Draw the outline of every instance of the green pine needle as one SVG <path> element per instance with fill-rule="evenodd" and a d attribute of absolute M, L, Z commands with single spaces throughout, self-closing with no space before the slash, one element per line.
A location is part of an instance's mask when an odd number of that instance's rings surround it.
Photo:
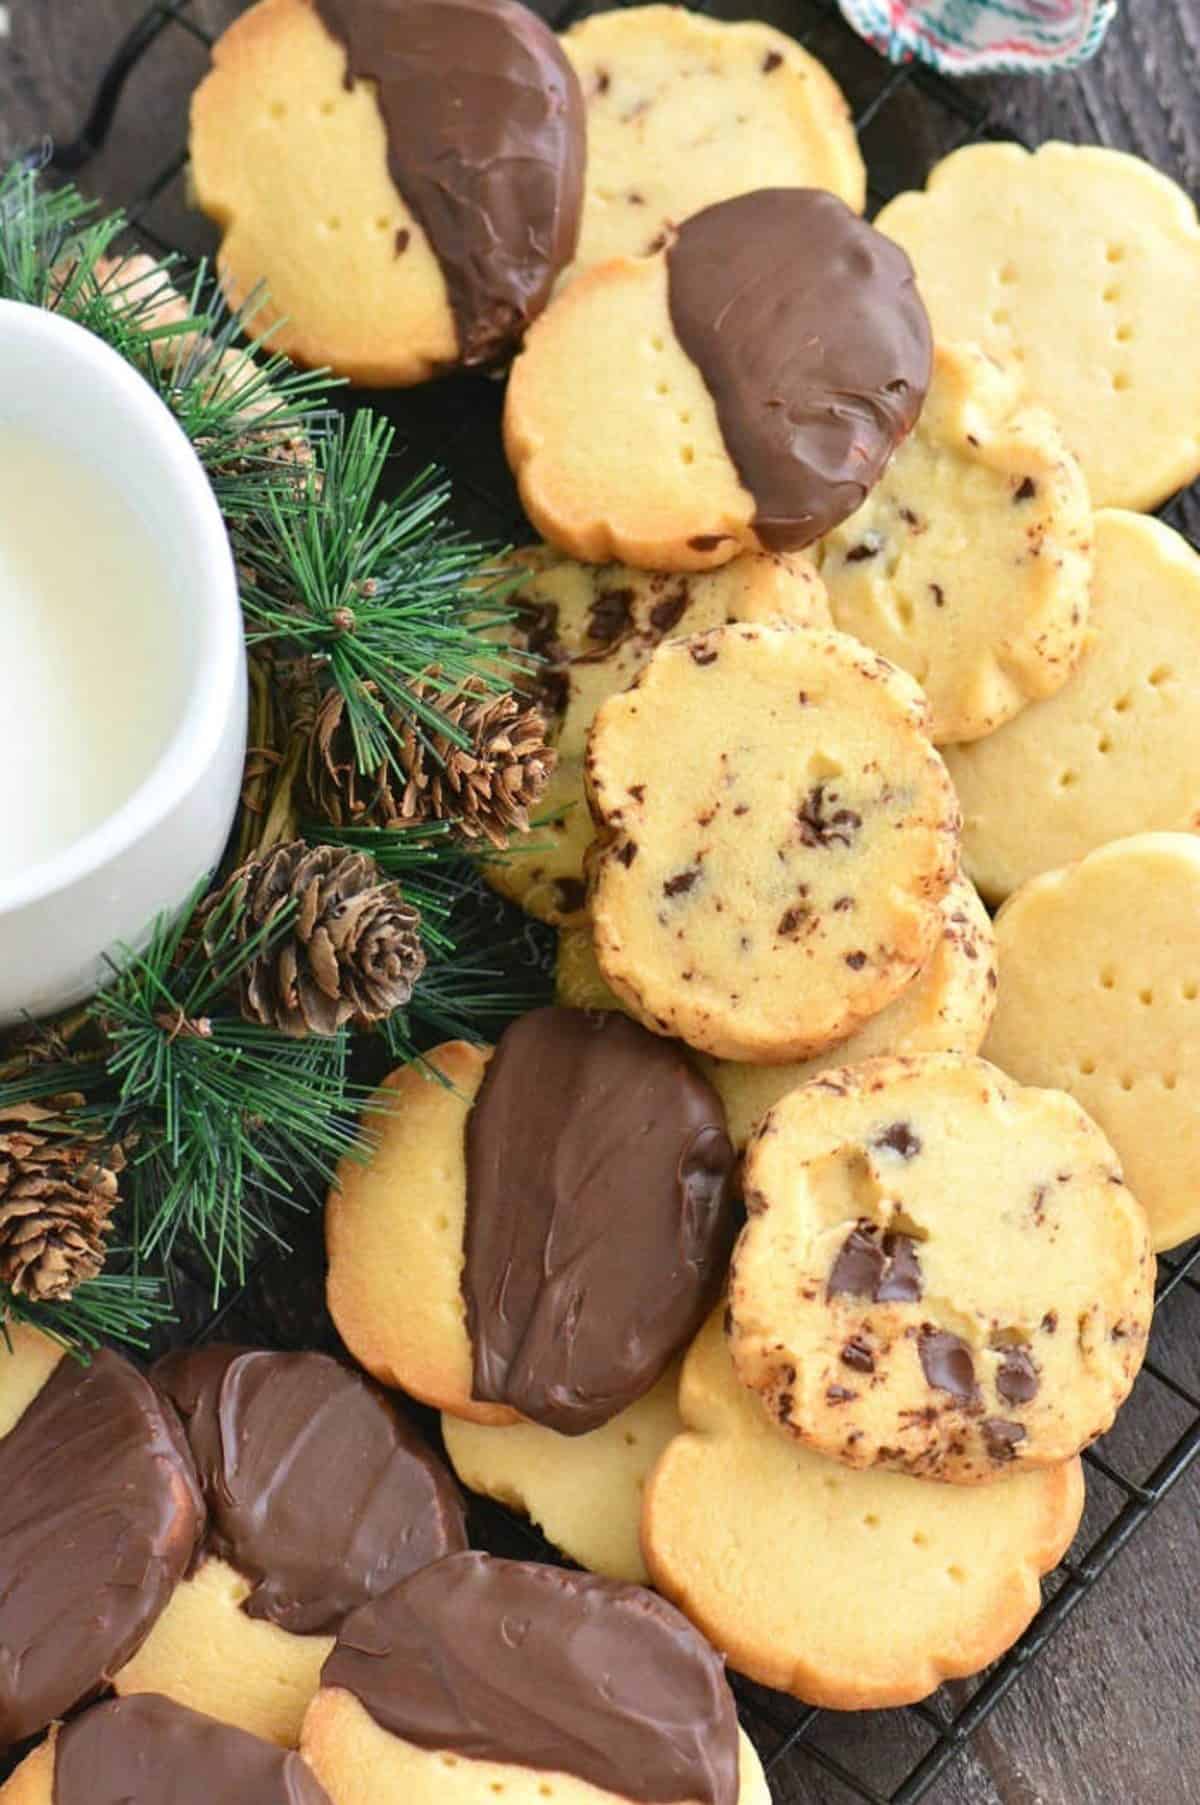
<path fill-rule="evenodd" d="M 348 1083 L 348 1034 L 299 1040 L 245 1021 L 230 1005 L 229 996 L 243 970 L 289 932 L 294 903 L 244 942 L 238 934 L 240 899 L 233 890 L 208 917 L 202 937 L 188 908 L 176 921 L 160 920 L 143 953 L 124 952 L 122 968 L 92 1007 L 110 1039 L 109 1077 L 117 1090 L 107 1129 L 131 1144 L 122 1188 L 133 1207 L 135 1242 L 144 1258 L 169 1259 L 182 1237 L 196 1244 L 210 1266 L 217 1296 L 232 1273 L 241 1281 L 253 1246 L 264 1236 L 283 1243 L 273 1219 L 273 1207 L 300 1208 L 315 1200 L 340 1158 L 361 1146 L 355 1118 L 361 1095 Z"/>
<path fill-rule="evenodd" d="M 0 1313 L 0 1335 L 7 1344 L 9 1323 L 23 1322 L 37 1329 L 82 1358 L 106 1342 L 117 1342 L 140 1349 L 148 1348 L 150 1331 L 175 1319 L 160 1280 L 140 1272 L 105 1273 L 80 1285 L 70 1299 L 35 1303 L 8 1293 Z"/>
<path fill-rule="evenodd" d="M 343 697 L 360 769 L 367 773 L 396 756 L 396 718 L 465 745 L 465 738 L 438 707 L 437 693 L 449 693 L 471 677 L 502 690 L 512 676 L 496 633 L 511 619 L 506 603 L 518 579 L 498 569 L 498 552 L 448 527 L 449 485 L 433 468 L 425 470 L 392 501 L 378 500 L 379 485 L 393 447 L 394 431 L 388 422 L 362 409 L 314 445 L 314 462 L 298 498 L 273 503 L 268 517 L 235 536 L 243 571 L 243 600 L 250 644 L 285 642 L 321 660 Z M 409 686 L 421 678 L 435 693 L 422 699 Z"/>

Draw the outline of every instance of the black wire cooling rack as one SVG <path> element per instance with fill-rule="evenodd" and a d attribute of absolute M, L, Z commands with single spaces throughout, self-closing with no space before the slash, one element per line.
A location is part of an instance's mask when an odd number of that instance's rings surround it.
<path fill-rule="evenodd" d="M 975 1681 L 957 1684 L 910 1708 L 844 1719 L 732 1677 L 745 1726 L 760 1751 L 777 1797 L 831 1804 L 916 1805 L 980 1728 L 1200 1454 L 1200 1397 L 1186 1353 L 1200 1329 L 1200 1242 L 1159 1261 L 1159 1311 L 1149 1357 L 1116 1431 L 1087 1453 L 1088 1510 L 1072 1553 L 1045 1582 L 1042 1609 L 1013 1649 Z M 917 65 L 892 68 L 847 29 L 831 0 L 704 0 L 696 9 L 721 17 L 766 17 L 803 43 L 831 69 L 849 98 L 869 171 L 872 211 L 903 188 L 921 185 L 932 161 L 967 142 L 1017 135 L 971 92 Z M 408 393 L 365 397 L 395 420 L 403 445 L 398 476 L 436 461 L 453 477 L 460 525 L 506 542 L 530 537 L 500 449 L 501 386 L 476 379 L 459 379 Z M 215 1313 L 211 1307 L 204 1268 L 182 1259 L 176 1277 L 181 1324 L 169 1337 L 175 1343 L 221 1336 L 281 1346 L 334 1346 L 337 1340 L 325 1311 L 319 1224 L 300 1220 L 293 1248 L 265 1254 Z M 116 49 L 98 84 L 94 104 L 77 138 L 51 147 L 50 164 L 63 175 L 80 173 L 100 157 L 137 80 L 190 39 L 198 74 L 210 36 L 194 17 L 193 0 L 167 0 L 149 7 Z M 178 117 L 141 193 L 125 203 L 135 230 L 151 247 L 194 255 L 208 247 L 202 226 L 183 224 L 186 122 Z M 558 1559 L 530 1524 L 482 1499 L 473 1503 L 473 1540 L 500 1553 Z M 599 7 L 579 0 L 533 0 L 554 25 L 566 25 Z M 535 931 L 525 937 L 529 962 L 549 982 L 553 955 Z M 1200 497 L 1195 490 L 1170 504 L 1163 516 L 1183 531 Z M 1157 1439 L 1125 1433 L 1153 1394 Z M 497 902 L 498 935 L 508 931 Z"/>

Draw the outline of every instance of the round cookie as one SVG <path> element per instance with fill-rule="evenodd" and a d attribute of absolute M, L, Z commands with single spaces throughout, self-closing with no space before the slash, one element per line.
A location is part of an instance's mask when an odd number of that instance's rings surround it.
<path fill-rule="evenodd" d="M 744 1180 L 749 1220 L 734 1254 L 730 1287 L 729 1338 L 736 1371 L 779 1427 L 819 1452 L 858 1468 L 879 1466 L 961 1484 L 988 1483 L 1020 1466 L 1059 1465 L 1109 1428 L 1143 1361 L 1153 1304 L 1154 1267 L 1144 1211 L 1124 1185 L 1112 1147 L 1079 1105 L 1061 1091 L 1024 1089 L 984 1060 L 936 1054 L 910 1059 L 879 1059 L 830 1072 L 780 1101 L 761 1123 L 746 1154 Z"/>
<path fill-rule="evenodd" d="M 1021 362 L 1030 398 L 1049 407 L 1084 470 L 1095 505 L 1151 509 L 1200 472 L 1200 227 L 1191 199 L 1166 176 L 1134 156 L 1104 148 L 1049 142 L 1032 154 L 1016 144 L 987 143 L 961 148 L 935 167 L 923 192 L 904 193 L 885 206 L 875 224 L 909 252 L 939 340 L 972 340 L 999 360 Z"/>
<path fill-rule="evenodd" d="M 828 625 L 829 617 L 824 588 L 810 559 L 803 554 L 744 554 L 718 570 L 688 574 L 648 573 L 623 565 L 587 566 L 543 546 L 514 553 L 514 562 L 529 572 L 510 603 L 518 612 L 518 645 L 548 661 L 536 674 L 558 762 L 539 808 L 539 822 L 527 838 L 515 837 L 504 855 L 482 865 L 491 886 L 539 918 L 555 925 L 586 920 L 584 858 L 594 831 L 584 792 L 583 765 L 588 731 L 600 701 L 630 684 L 664 637 L 677 637 L 731 621 L 770 621 L 798 625 Z"/>
<path fill-rule="evenodd" d="M 925 735 L 926 705 L 913 681 L 843 634 L 734 625 L 658 648 L 633 688 L 602 704 L 589 741 L 587 781 L 598 837 L 589 856 L 595 948 L 602 973 L 625 1005 L 648 1025 L 718 1057 L 780 1064 L 819 1053 L 897 997 L 931 954 L 941 926 L 940 904 L 957 869 L 957 807 L 945 768 Z"/>
<path fill-rule="evenodd" d="M 197 1805 L 331 1805 L 327 1794 L 298 1754 L 286 1753 L 243 1732 L 160 1697 L 147 1695 L 97 1704 L 65 1726 L 58 1726 L 0 1788 L 3 1805 Z"/>
<path fill-rule="evenodd" d="M 681 1426 L 678 1411 L 679 1363 L 675 1361 L 650 1392 L 599 1428 L 579 1437 L 567 1437 L 530 1422 L 504 1428 L 486 1427 L 443 1414 L 442 1427 L 447 1455 L 464 1485 L 530 1517 L 550 1542 L 581 1566 L 609 1578 L 636 1584 L 648 1583 L 639 1535 L 643 1489 L 656 1461 Z"/>
<path fill-rule="evenodd" d="M 581 214 L 586 121 L 578 82 L 549 27 L 517 0 L 260 0 L 215 43 L 212 71 L 193 96 L 190 148 L 196 202 L 224 231 L 217 267 L 227 297 L 238 305 L 265 289 L 253 325 L 297 363 L 328 367 L 355 382 L 379 386 L 411 385 L 454 368 L 487 365 L 510 355 L 574 254 Z"/>
<path fill-rule="evenodd" d="M 743 1151 L 756 1125 L 769 1108 L 789 1091 L 834 1067 L 881 1055 L 909 1055 L 929 1052 L 976 1053 L 983 1043 L 996 1003 L 997 972 L 992 924 L 974 888 L 960 874 L 941 902 L 942 932 L 926 965 L 893 1003 L 863 1023 L 851 1037 L 811 1060 L 772 1066 L 700 1057 L 699 1064 L 724 1104 L 730 1137 L 738 1150 Z M 620 1009 L 621 1004 L 604 980 L 595 958 L 590 927 L 560 929 L 556 973 L 557 1000 L 573 1008 Z"/>
<path fill-rule="evenodd" d="M 608 259 L 652 254 L 678 223 L 714 203 L 756 189 L 778 186 L 827 188 L 860 214 L 866 202 L 866 174 L 846 100 L 827 70 L 792 39 L 762 22 L 709 20 L 679 6 L 643 5 L 594 14 L 571 28 L 561 40 L 586 97 L 588 149 L 582 224 L 573 275 Z"/>
<path fill-rule="evenodd" d="M 733 1371 L 717 1313 L 685 1359 L 680 1404 L 686 1430 L 665 1453 L 647 1487 L 642 1536 L 653 1581 L 744 1674 L 822 1707 L 853 1710 L 909 1704 L 931 1693 L 944 1680 L 976 1673 L 1007 1649 L 1029 1624 L 1041 1602 L 1039 1578 L 1060 1560 L 1076 1532 L 1085 1498 L 1080 1461 L 1025 1472 L 982 1490 L 930 1485 L 894 1472 L 846 1470 L 777 1433 Z"/>
<path fill-rule="evenodd" d="M 31 1736 L 107 1683 L 145 1638 L 188 1568 L 203 1526 L 204 1509 L 193 1466 L 174 1411 L 129 1362 L 104 1348 L 94 1352 L 87 1367 L 47 1346 L 45 1338 L 15 1325 L 8 1330 L 12 1351 L 0 1346 L 0 1515 L 0 1546 L 4 1551 L 4 1580 L 0 1596 L 0 1749 Z"/>
<path fill-rule="evenodd" d="M 566 288 L 532 329 L 511 373 L 504 414 L 505 448 L 528 516 L 546 540 L 591 563 L 615 559 L 649 569 L 703 569 L 726 563 L 741 549 L 797 550 L 812 542 L 859 506 L 918 415 L 930 377 L 930 327 L 906 257 L 834 196 L 813 188 L 762 189 L 709 207 L 682 223 L 669 245 L 652 256 L 598 265 Z"/>
<path fill-rule="evenodd" d="M 1084 475 L 1047 411 L 1022 401 L 1019 378 L 971 345 L 940 345 L 935 349 L 933 381 L 919 422 L 861 508 L 820 543 L 818 555 L 835 624 L 907 670 L 923 686 L 931 708 L 934 742 L 975 740 L 1064 685 L 1081 653 L 1086 627 L 1091 560 L 1092 511 Z"/>
<path fill-rule="evenodd" d="M 999 1005 L 986 1046 L 987 1056 L 1023 1082 L 1051 1084 L 1071 1093 L 1099 1123 L 1122 1161 L 1128 1182 L 1147 1212 L 1153 1245 L 1164 1251 L 1200 1233 L 1200 840 L 1184 834 L 1147 834 L 1113 842 L 1063 870 L 1044 874 L 1022 887 L 1001 910 L 995 926 L 1002 978 Z"/>
<path fill-rule="evenodd" d="M 520 1416 L 570 1436 L 599 1428 L 651 1389 L 702 1321 L 723 1281 L 736 1226 L 732 1192 L 734 1157 L 718 1098 L 681 1053 L 625 1017 L 551 1008 L 534 1011 L 509 1026 L 492 1055 L 457 1042 L 428 1055 L 433 1077 L 412 1066 L 392 1075 L 366 1125 L 377 1141 L 369 1162 L 344 1161 L 327 1208 L 328 1306 L 349 1349 L 377 1377 L 468 1421 L 503 1423 Z"/>
<path fill-rule="evenodd" d="M 306 1719 L 302 1749 L 336 1805 L 481 1805 L 496 1792 L 522 1805 L 553 1797 L 562 1805 L 611 1805 L 670 1800 L 693 1805 L 770 1805 L 758 1758 L 740 1733 L 721 1659 L 674 1608 L 648 1591 L 590 1576 L 472 1553 L 451 1558 L 405 1582 L 349 1620 L 324 1671 L 323 1686 Z"/>
<path fill-rule="evenodd" d="M 114 1680 L 119 1694 L 157 1693 L 285 1747 L 296 1747 L 305 1710 L 319 1687 L 321 1668 L 344 1616 L 416 1569 L 467 1546 L 461 1499 L 446 1469 L 382 1394 L 347 1366 L 318 1353 L 283 1354 L 218 1345 L 169 1355 L 152 1370 L 153 1381 L 181 1413 L 210 1513 L 199 1563 L 180 1584 L 141 1649 Z"/>
<path fill-rule="evenodd" d="M 1031 709 L 983 742 L 946 749 L 946 760 L 962 802 L 964 864 L 987 899 L 997 903 L 1032 876 L 1071 862 L 1110 840 L 1152 829 L 1200 830 L 1200 558 L 1181 536 L 1157 520 L 1118 510 L 1102 510 L 1095 516 L 1095 569 L 1085 653 L 1069 682 L 1054 698 Z"/>

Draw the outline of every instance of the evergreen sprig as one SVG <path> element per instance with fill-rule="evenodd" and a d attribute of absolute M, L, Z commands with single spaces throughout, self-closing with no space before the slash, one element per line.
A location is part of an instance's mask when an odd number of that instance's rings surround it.
<path fill-rule="evenodd" d="M 243 939 L 238 935 L 239 898 L 232 893 L 206 917 L 203 937 L 194 931 L 194 909 L 158 922 L 144 951 L 125 953 L 113 980 L 92 1005 L 112 1045 L 107 1072 L 116 1092 L 107 1131 L 130 1146 L 123 1188 L 132 1206 L 135 1242 L 143 1258 L 168 1258 L 182 1235 L 194 1242 L 210 1265 L 216 1294 L 232 1272 L 242 1280 L 251 1246 L 262 1235 L 281 1241 L 272 1210 L 312 1200 L 341 1157 L 361 1145 L 354 1117 L 362 1095 L 348 1083 L 348 1034 L 297 1040 L 245 1021 L 229 999 L 242 971 L 287 936 L 296 905 L 284 905 L 270 924 Z"/>
<path fill-rule="evenodd" d="M 266 512 L 234 535 L 243 574 L 243 601 L 250 645 L 281 644 L 315 658 L 344 698 L 359 769 L 366 774 L 395 759 L 404 722 L 465 745 L 463 733 L 439 708 L 437 699 L 474 677 L 497 689 L 507 688 L 512 674 L 497 633 L 512 618 L 506 604 L 517 580 L 499 564 L 499 552 L 448 526 L 449 484 L 433 467 L 420 472 L 394 499 L 380 500 L 380 485 L 395 441 L 392 425 L 366 409 L 342 418 L 313 447 L 313 464 L 287 495 L 274 495 Z"/>
<path fill-rule="evenodd" d="M 104 1343 L 114 1341 L 140 1349 L 148 1348 L 150 1331 L 171 1321 L 173 1313 L 161 1279 L 135 1270 L 102 1274 L 79 1286 L 69 1299 L 35 1303 L 9 1292 L 0 1307 L 0 1335 L 7 1343 L 10 1323 L 26 1323 L 72 1351 L 94 1350 Z"/>

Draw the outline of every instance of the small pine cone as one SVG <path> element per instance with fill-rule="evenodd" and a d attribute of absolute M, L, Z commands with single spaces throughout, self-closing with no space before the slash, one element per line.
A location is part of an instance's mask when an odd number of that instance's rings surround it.
<path fill-rule="evenodd" d="M 450 697 L 429 696 L 470 741 L 466 748 L 439 734 L 426 746 L 411 728 L 405 734 L 400 760 L 409 778 L 402 800 L 402 816 L 412 819 L 429 818 L 451 820 L 468 839 L 486 838 L 497 848 L 506 846 L 512 833 L 529 832 L 529 811 L 542 797 L 558 756 L 546 742 L 546 721 L 536 704 L 508 692 L 492 692 L 478 679 L 471 679 Z"/>
<path fill-rule="evenodd" d="M 112 1167 L 104 1165 L 93 1142 L 69 1135 L 58 1118 L 62 1111 L 83 1102 L 79 1096 L 55 1098 L 56 1109 L 29 1102 L 0 1111 L 0 1283 L 14 1294 L 36 1302 L 70 1298 L 77 1286 L 99 1274 L 105 1259 L 104 1237 L 111 1232 L 111 1217 L 118 1199 L 119 1156 L 111 1153 Z"/>
<path fill-rule="evenodd" d="M 254 958 L 240 978 L 240 1005 L 246 1019 L 300 1039 L 308 1034 L 331 1035 L 348 1022 L 366 1026 L 383 1020 L 408 1002 L 425 964 L 418 911 L 405 900 L 398 885 L 383 879 L 373 859 L 359 852 L 293 841 L 243 865 L 205 909 L 208 915 L 234 891 L 241 897 L 237 931 L 243 944 L 267 925 L 292 898 L 299 904 L 286 935 Z"/>
<path fill-rule="evenodd" d="M 339 828 L 349 826 L 393 827 L 405 821 L 402 806 L 404 792 L 386 759 L 372 776 L 361 773 L 342 691 L 332 688 L 320 699 L 310 731 L 306 759 L 305 777 L 308 803 L 319 819 Z"/>

